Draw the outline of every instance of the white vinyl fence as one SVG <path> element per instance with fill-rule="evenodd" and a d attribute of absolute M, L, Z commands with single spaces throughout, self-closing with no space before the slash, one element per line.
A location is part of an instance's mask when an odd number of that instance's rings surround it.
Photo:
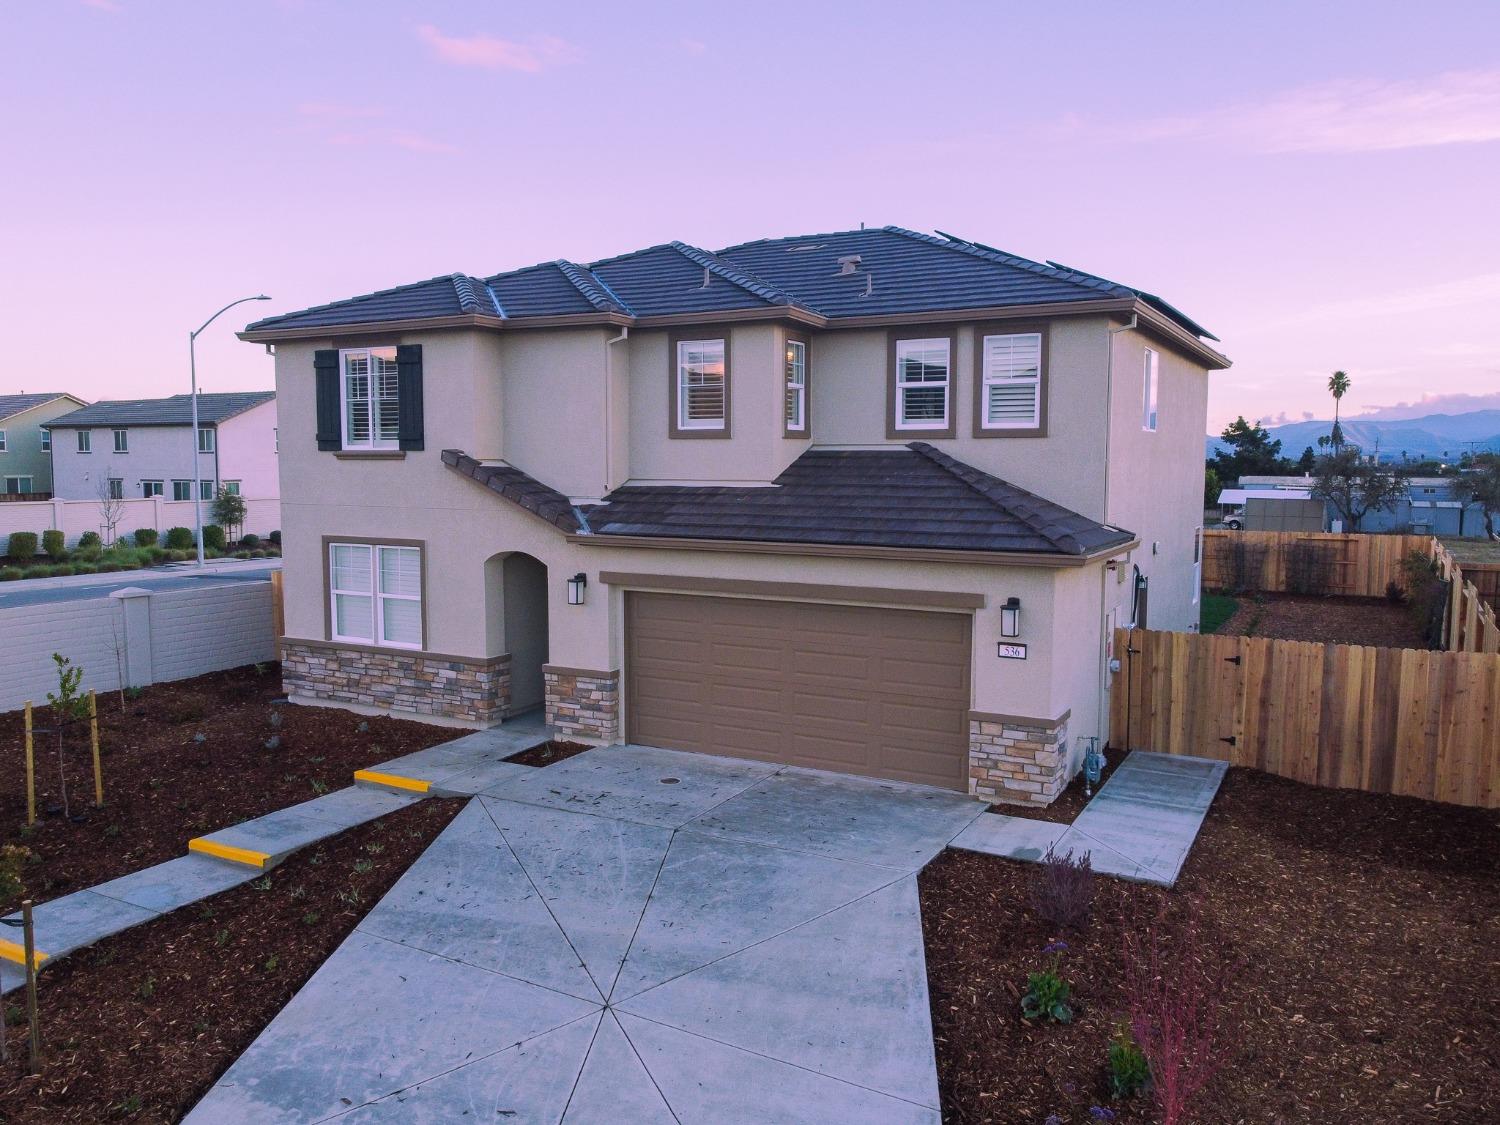
<path fill-rule="evenodd" d="M 143 586 L 119 590 L 105 597 L 27 605 L 0 610 L 0 635 L 6 646 L 6 674 L 0 677 L 0 711 L 16 710 L 28 700 L 41 707 L 49 690 L 56 691 L 57 677 L 51 654 L 60 653 L 83 669 L 82 688 L 101 692 L 183 678 L 252 663 L 276 660 L 271 582 L 243 582 L 155 592 Z"/>
<path fill-rule="evenodd" d="M 107 539 L 98 500 L 55 500 L 46 501 L 0 502 L 0 555 L 4 551 L 10 532 L 31 531 L 40 536 L 44 530 L 59 529 L 64 530 L 67 545 L 71 548 L 85 531 L 95 531 Z M 153 528 L 163 535 L 170 527 L 180 526 L 190 528 L 194 527 L 194 503 L 153 497 L 115 501 L 123 511 L 115 528 L 116 536 L 124 537 L 141 528 Z M 245 500 L 247 511 L 243 531 L 263 536 L 280 528 L 279 499 L 250 499 Z M 212 523 L 211 500 L 203 503 L 204 524 Z"/>

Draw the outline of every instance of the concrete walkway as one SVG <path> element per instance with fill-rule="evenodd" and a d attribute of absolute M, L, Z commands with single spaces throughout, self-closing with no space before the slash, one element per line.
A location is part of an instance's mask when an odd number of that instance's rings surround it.
<path fill-rule="evenodd" d="M 468 796 L 502 778 L 536 773 L 536 769 L 502 760 L 548 739 L 539 713 L 508 722 L 504 727 L 475 733 L 372 767 L 380 776 L 418 783 L 397 788 L 365 782 L 187 841 L 188 855 L 41 904 L 34 909 L 35 939 L 41 970 L 78 949 L 256 878 L 295 851 L 406 806 L 426 796 Z M 0 928 L 0 995 L 24 984 L 24 956 L 19 928 Z"/>
<path fill-rule="evenodd" d="M 973 799 L 943 791 L 642 747 L 616 746 L 583 754 L 542 770 L 498 777 L 459 815 L 188 1116 L 191 1123 L 512 1121 L 586 1123 L 884 1122 L 937 1124 L 940 1115 L 916 882 L 919 869 L 984 812 Z"/>
<path fill-rule="evenodd" d="M 1058 854 L 1089 852 L 1094 871 L 1137 881 L 1173 887 L 1228 767 L 1224 761 L 1133 750 L 1071 825 L 993 814 L 980 817 L 952 842 L 955 847 L 1019 860 L 1040 861 L 1050 846 Z"/>

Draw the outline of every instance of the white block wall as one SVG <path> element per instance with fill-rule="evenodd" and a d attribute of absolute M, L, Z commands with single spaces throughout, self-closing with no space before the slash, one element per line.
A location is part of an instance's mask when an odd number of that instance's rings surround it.
<path fill-rule="evenodd" d="M 276 659 L 272 622 L 272 591 L 268 581 L 172 592 L 151 597 L 151 653 L 153 681 L 165 681 L 187 678 L 209 672 Z"/>

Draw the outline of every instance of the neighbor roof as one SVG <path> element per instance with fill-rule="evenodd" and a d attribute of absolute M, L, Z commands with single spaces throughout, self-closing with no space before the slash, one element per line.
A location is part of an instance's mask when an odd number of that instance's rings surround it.
<path fill-rule="evenodd" d="M 0 422 L 37 407 L 61 398 L 77 398 L 65 392 L 0 395 Z"/>
<path fill-rule="evenodd" d="M 485 465 L 455 449 L 443 452 L 444 462 L 565 531 L 596 535 L 1040 554 L 1080 557 L 1133 541 L 1132 533 L 1096 522 L 917 442 L 899 449 L 863 451 L 808 450 L 768 486 L 626 486 L 611 493 L 602 503 L 581 507 L 510 465 Z"/>
<path fill-rule="evenodd" d="M 891 226 L 750 242 L 710 252 L 676 241 L 584 265 L 560 260 L 481 278 L 457 274 L 269 318 L 248 325 L 247 332 L 415 320 L 471 313 L 511 320 L 610 313 L 629 318 L 779 309 L 813 318 L 889 317 L 934 311 L 1064 304 L 1107 299 L 1142 300 L 1192 335 L 1215 340 L 1208 331 L 1153 294 L 1053 262 L 1037 262 L 952 235 L 928 235 Z M 846 273 L 839 260 L 858 256 L 858 262 Z"/>
<path fill-rule="evenodd" d="M 47 424 L 53 428 L 104 426 L 190 426 L 192 422 L 192 395 L 183 394 L 156 399 L 100 401 L 52 420 Z M 274 391 L 199 393 L 199 425 L 216 424 L 276 398 Z"/>

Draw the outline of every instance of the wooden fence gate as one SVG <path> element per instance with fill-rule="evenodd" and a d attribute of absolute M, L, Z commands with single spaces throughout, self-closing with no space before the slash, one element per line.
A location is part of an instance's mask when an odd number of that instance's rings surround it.
<path fill-rule="evenodd" d="M 1115 651 L 1122 661 L 1111 691 L 1110 745 L 1216 758 L 1310 783 L 1419 797 L 1479 807 L 1500 807 L 1500 654 L 1377 648 L 1255 638 L 1121 629 L 1116 634 Z"/>

